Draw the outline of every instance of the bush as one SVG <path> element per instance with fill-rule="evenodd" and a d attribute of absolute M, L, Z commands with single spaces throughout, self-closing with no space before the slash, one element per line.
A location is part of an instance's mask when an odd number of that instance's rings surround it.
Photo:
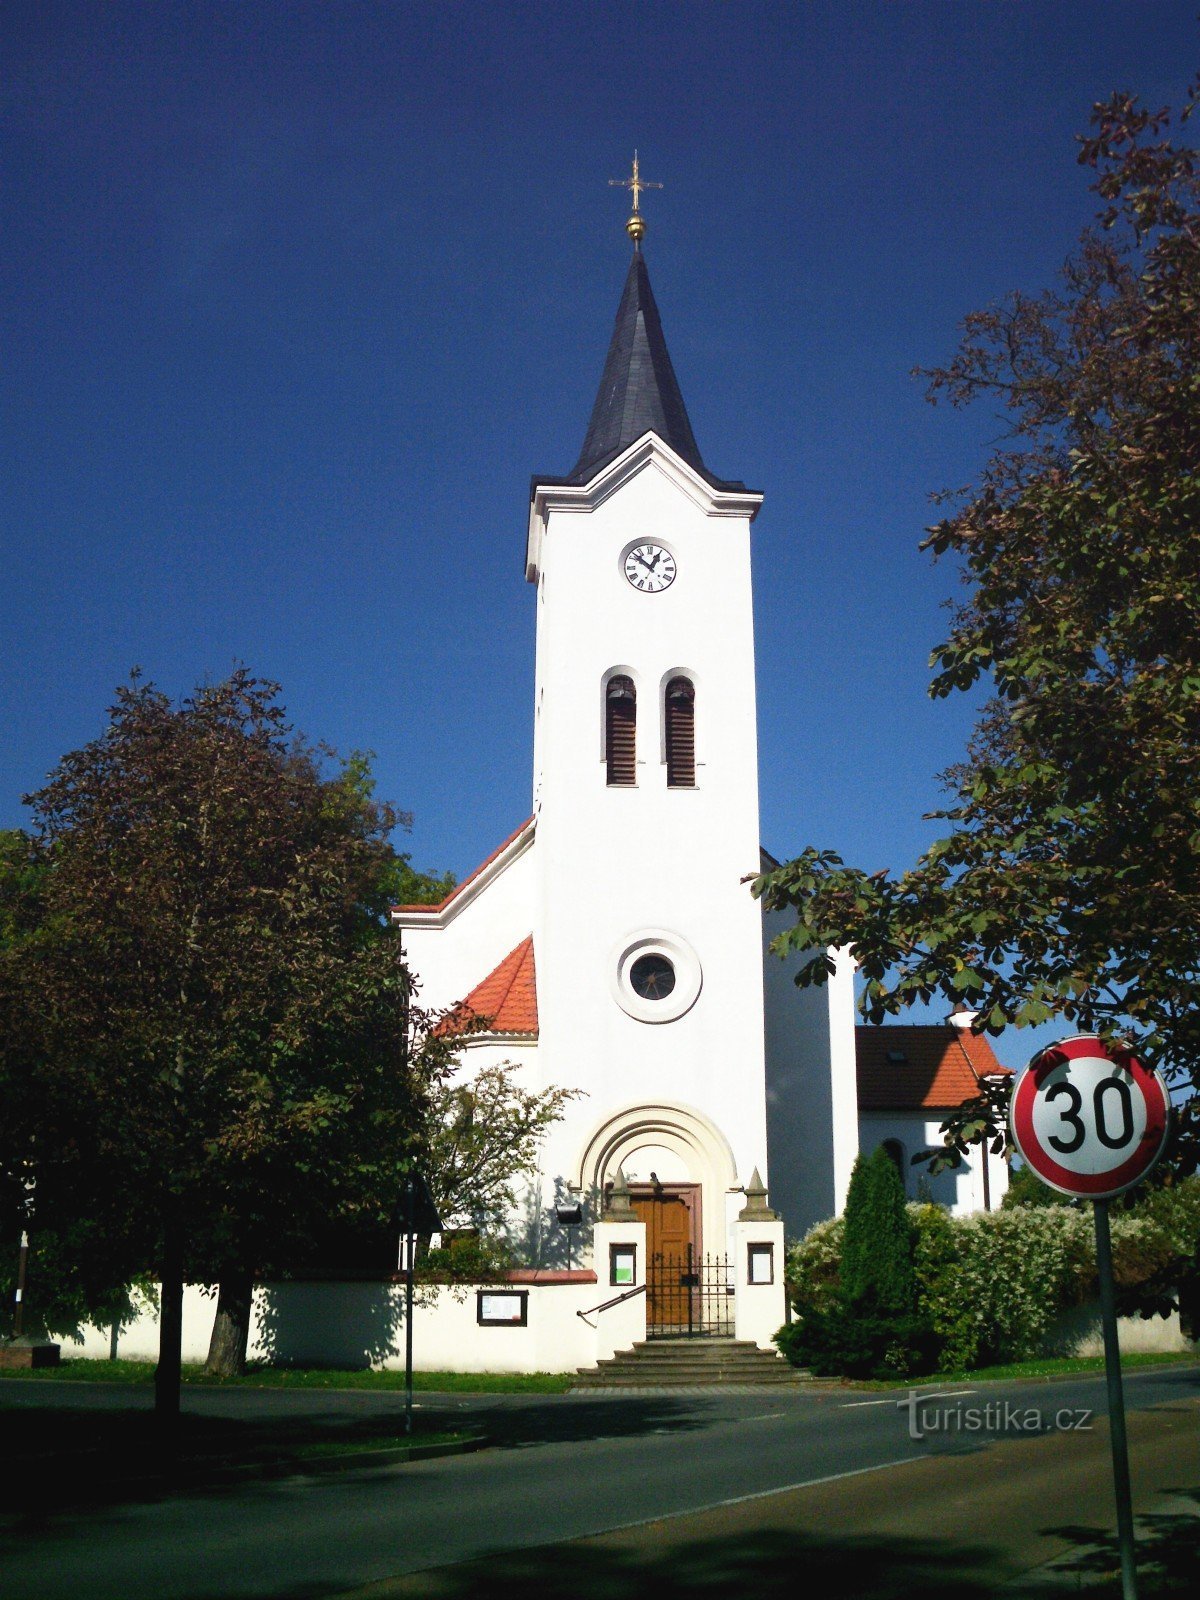
<path fill-rule="evenodd" d="M 789 1250 L 788 1281 L 797 1316 L 777 1340 L 788 1359 L 820 1371 L 851 1375 L 900 1370 L 886 1331 L 905 1342 L 909 1373 L 927 1370 L 932 1350 L 944 1372 L 1025 1359 L 1043 1352 L 1057 1316 L 1097 1293 L 1093 1221 L 1088 1207 L 1020 1205 L 994 1212 L 954 1218 L 936 1205 L 907 1205 L 914 1289 L 911 1323 L 896 1311 L 886 1329 L 877 1323 L 883 1312 L 878 1296 L 852 1316 L 843 1280 L 858 1270 L 865 1246 L 856 1242 L 854 1258 L 847 1242 L 858 1237 L 848 1201 L 846 1218 L 820 1223 Z M 1200 1234 L 1200 1177 L 1172 1187 L 1148 1192 L 1129 1211 L 1112 1213 L 1111 1228 L 1119 1310 L 1150 1315 L 1172 1310 L 1177 1295 L 1193 1327 L 1200 1307 L 1196 1263 Z"/>
<path fill-rule="evenodd" d="M 906 1210 L 899 1173 L 882 1148 L 869 1158 L 858 1157 L 851 1177 L 844 1220 L 837 1237 L 841 1250 L 835 1280 L 828 1275 L 812 1294 L 798 1293 L 795 1320 L 776 1335 L 779 1348 L 792 1363 L 823 1374 L 839 1373 L 852 1376 L 903 1376 L 932 1370 L 940 1345 L 929 1319 L 918 1308 L 913 1262 L 914 1233 Z M 807 1265 L 821 1263 L 821 1246 L 828 1252 L 837 1224 L 827 1224 Z"/>

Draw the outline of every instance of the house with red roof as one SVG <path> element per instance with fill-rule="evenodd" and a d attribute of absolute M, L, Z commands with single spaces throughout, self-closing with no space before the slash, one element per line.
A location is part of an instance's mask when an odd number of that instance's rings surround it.
<path fill-rule="evenodd" d="M 998 1062 L 986 1037 L 970 1032 L 974 1013 L 959 1009 L 944 1024 L 863 1026 L 856 1027 L 856 1065 L 860 1147 L 865 1153 L 882 1145 L 897 1163 L 909 1198 L 926 1197 L 958 1214 L 995 1208 L 1008 1188 L 1007 1160 L 975 1145 L 959 1167 L 930 1177 L 927 1164 L 912 1161 L 921 1152 L 942 1147 L 941 1124 L 949 1113 L 977 1097 L 987 1080 L 1011 1075 Z"/>

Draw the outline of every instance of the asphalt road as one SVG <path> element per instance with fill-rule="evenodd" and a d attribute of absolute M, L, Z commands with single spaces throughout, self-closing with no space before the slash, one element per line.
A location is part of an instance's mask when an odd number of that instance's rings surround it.
<path fill-rule="evenodd" d="M 925 1438 L 915 1438 L 895 1395 L 836 1390 L 552 1396 L 421 1396 L 422 1410 L 440 1420 L 479 1420 L 499 1445 L 476 1455 L 356 1471 L 330 1478 L 295 1478 L 120 1506 L 65 1510 L 7 1524 L 0 1564 L 0 1590 L 7 1600 L 142 1600 L 208 1600 L 237 1596 L 293 1600 L 326 1595 L 499 1551 L 542 1546 L 706 1510 L 711 1518 L 770 1493 L 851 1482 L 886 1497 L 904 1494 L 905 1464 L 958 1455 L 973 1472 L 999 1470 L 1012 1443 L 1036 1444 L 1033 1410 L 1043 1432 L 1104 1406 L 1102 1378 L 1029 1385 L 953 1386 L 945 1399 L 927 1403 Z M 286 1410 L 331 1418 L 397 1406 L 394 1394 L 192 1390 L 185 1394 L 189 1411 L 243 1416 Z M 1186 1365 L 1130 1375 L 1125 1379 L 1129 1409 L 1179 1405 L 1194 1423 L 1200 1368 Z M 0 1385 L 0 1405 L 130 1404 L 130 1390 L 15 1382 Z M 1073 1428 L 1049 1442 L 1071 1460 Z M 1097 1444 L 1081 1431 L 1077 1450 Z"/>

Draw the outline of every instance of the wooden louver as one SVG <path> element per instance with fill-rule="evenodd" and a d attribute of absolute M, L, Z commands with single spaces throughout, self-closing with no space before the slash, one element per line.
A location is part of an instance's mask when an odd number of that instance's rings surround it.
<path fill-rule="evenodd" d="M 669 787 L 695 787 L 695 699 L 694 686 L 687 678 L 677 677 L 668 682 L 665 698 L 667 781 Z"/>
<path fill-rule="evenodd" d="M 607 684 L 605 745 L 607 768 L 607 783 L 611 786 L 633 786 L 636 782 L 636 692 L 632 680 L 626 676 L 615 676 Z"/>

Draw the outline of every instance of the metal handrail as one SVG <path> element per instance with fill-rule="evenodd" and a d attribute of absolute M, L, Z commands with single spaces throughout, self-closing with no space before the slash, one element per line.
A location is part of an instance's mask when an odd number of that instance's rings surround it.
<path fill-rule="evenodd" d="M 587 1310 L 576 1310 L 576 1316 L 585 1319 L 589 1316 L 605 1311 L 639 1294 L 646 1292 L 647 1285 L 643 1283 L 605 1302 Z"/>

